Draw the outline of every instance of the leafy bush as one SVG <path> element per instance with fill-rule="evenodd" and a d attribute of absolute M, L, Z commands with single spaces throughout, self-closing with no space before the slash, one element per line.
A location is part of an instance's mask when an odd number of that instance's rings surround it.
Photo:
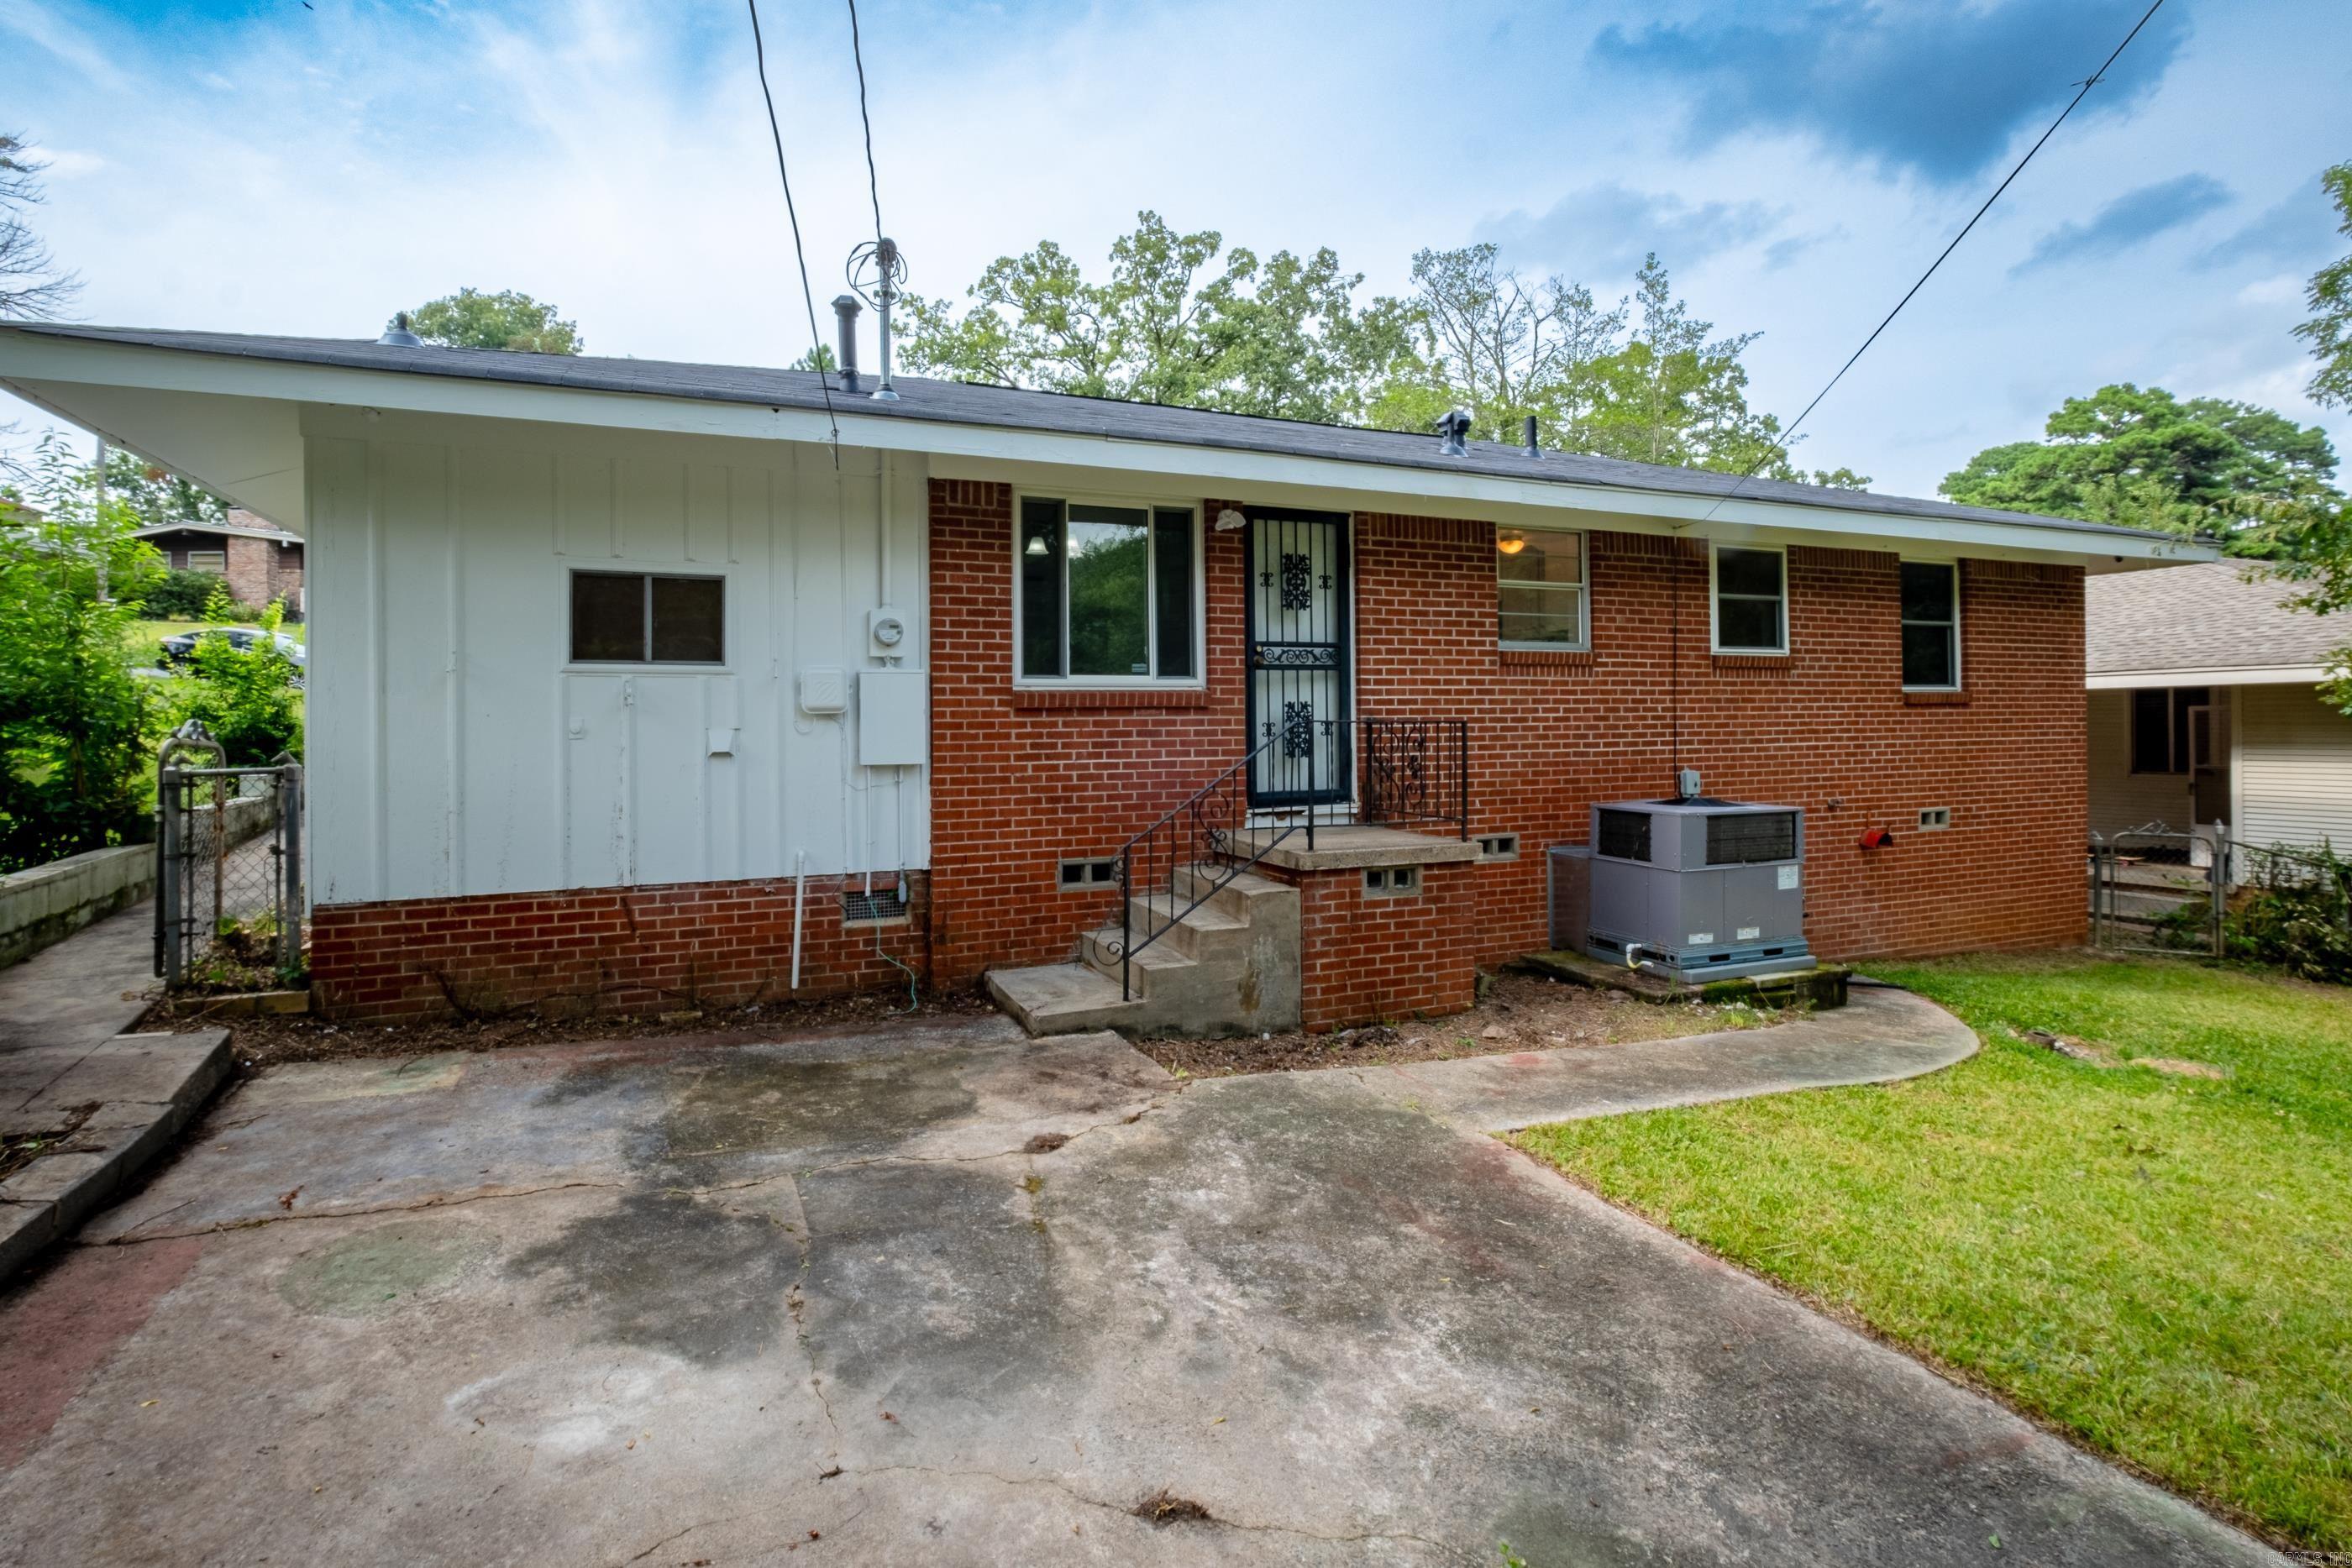
<path fill-rule="evenodd" d="M 202 617 L 223 580 L 217 573 L 191 569 L 164 570 L 143 592 L 139 606 L 148 619 L 194 619 Z"/>
<path fill-rule="evenodd" d="M 265 765 L 287 751 L 299 758 L 303 744 L 303 703 L 300 689 L 293 684 L 299 672 L 274 640 L 282 620 L 282 609 L 274 603 L 253 622 L 266 632 L 250 649 L 240 650 L 224 635 L 200 635 L 190 661 L 192 677 L 173 684 L 173 723 L 198 718 L 225 749 L 228 767 Z"/>
<path fill-rule="evenodd" d="M 33 500 L 39 520 L 0 528 L 0 871 L 16 869 L 135 838 L 152 801 L 147 766 L 158 717 L 142 683 L 131 674 L 122 651 L 135 611 L 126 599 L 101 600 L 97 590 L 101 565 L 117 592 L 142 594 L 160 558 L 133 536 L 137 516 L 117 501 L 102 506 L 70 453 L 52 437 L 36 456 Z"/>
<path fill-rule="evenodd" d="M 2224 916 L 2224 936 L 2228 954 L 2278 967 L 2306 979 L 2352 984 L 2352 865 L 2325 845 L 2316 851 L 2270 853 L 2261 857 L 2265 868 Z"/>

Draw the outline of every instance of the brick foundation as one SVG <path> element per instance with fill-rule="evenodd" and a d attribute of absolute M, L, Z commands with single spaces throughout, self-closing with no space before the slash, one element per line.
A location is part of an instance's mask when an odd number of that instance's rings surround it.
<path fill-rule="evenodd" d="M 1306 873 L 1261 869 L 1261 873 L 1299 888 L 1302 940 L 1301 1019 L 1306 1030 L 1316 1032 L 1363 1023 L 1460 1012 L 1475 1002 L 1476 968 L 1469 935 L 1475 930 L 1476 866 L 1464 863 L 1423 865 L 1419 894 L 1384 897 L 1366 893 L 1361 868 Z"/>
<path fill-rule="evenodd" d="M 904 976 L 877 953 L 877 946 L 919 973 L 926 971 L 927 879 L 909 873 L 908 920 L 877 925 L 844 924 L 840 894 L 864 885 L 862 878 L 810 877 L 806 884 L 800 988 L 790 987 L 794 894 L 792 879 L 708 883 L 320 906 L 311 916 L 311 971 L 322 1003 L 333 1016 L 377 1020 L 536 1009 L 555 1012 L 648 1011 L 829 996 L 904 983 Z"/>

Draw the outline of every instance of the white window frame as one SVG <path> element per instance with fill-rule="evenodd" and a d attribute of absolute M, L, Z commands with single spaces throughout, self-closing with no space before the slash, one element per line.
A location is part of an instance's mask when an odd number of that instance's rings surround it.
<path fill-rule="evenodd" d="M 1047 690 L 1091 689 L 1187 691 L 1207 689 L 1207 590 L 1202 507 L 1201 501 L 1097 492 L 1038 490 L 1015 491 L 1010 532 L 1011 600 L 1010 672 L 1015 689 Z M 1023 563 L 1023 517 L 1024 503 L 1030 499 L 1056 502 L 1066 507 L 1089 505 L 1131 509 L 1182 511 L 1192 519 L 1194 601 L 1192 676 L 1073 674 L 1052 676 L 1024 674 L 1022 666 L 1022 632 L 1025 612 Z M 1147 648 L 1155 665 L 1159 649 L 1157 557 L 1147 551 L 1150 573 L 1147 589 Z M 1061 595 L 1062 648 L 1066 665 L 1070 644 L 1066 558 L 1064 591 Z"/>
<path fill-rule="evenodd" d="M 190 549 L 184 553 L 188 565 L 184 570 L 200 570 L 226 575 L 226 549 Z M 199 564 L 198 557 L 205 558 L 217 564 Z"/>
<path fill-rule="evenodd" d="M 1717 540 L 1709 543 L 1709 601 L 1710 649 L 1713 653 L 1731 655 L 1784 656 L 1790 652 L 1792 609 L 1787 546 Z M 1720 552 L 1726 549 L 1780 556 L 1780 643 L 1776 646 L 1726 646 L 1721 640 L 1719 622 L 1720 594 L 1717 568 Z"/>
<path fill-rule="evenodd" d="M 1504 532 L 1532 533 L 1573 537 L 1577 541 L 1580 576 L 1576 590 L 1579 610 L 1578 636 L 1574 643 L 1518 640 L 1500 637 L 1501 594 L 1505 586 L 1533 589 L 1539 592 L 1559 592 L 1566 585 L 1511 581 L 1501 577 L 1501 564 L 1506 558 L 1496 549 L 1496 602 L 1498 645 L 1501 649 L 1539 652 L 1579 653 L 1591 651 L 1591 590 L 1588 532 L 1578 528 L 1511 528 L 1496 530 L 1498 543 Z"/>
<path fill-rule="evenodd" d="M 731 670 L 740 622 L 738 600 L 731 570 L 692 563 L 666 562 L 649 563 L 604 558 L 566 557 L 559 561 L 558 609 L 563 640 L 560 668 L 565 672 L 651 674 L 672 673 L 698 674 Z M 581 661 L 572 659 L 572 581 L 574 575 L 582 572 L 604 575 L 715 579 L 722 583 L 721 660 L 716 663 L 664 660 Z M 646 632 L 651 636 L 650 607 L 648 603 Z"/>
<path fill-rule="evenodd" d="M 1897 595 L 1898 637 L 1898 674 L 1902 654 L 1900 641 L 1901 627 L 1910 624 L 1941 624 L 1937 622 L 1904 621 L 1901 603 L 1900 566 L 1936 566 L 1949 570 L 1952 588 L 1952 618 L 1949 623 L 1952 644 L 1952 680 L 1948 685 L 1921 685 L 1904 682 L 1902 688 L 1905 692 L 1936 693 L 1958 692 L 1964 688 L 1962 622 L 1963 618 L 1961 573 L 1958 561 L 1915 557 L 1899 557 Z"/>

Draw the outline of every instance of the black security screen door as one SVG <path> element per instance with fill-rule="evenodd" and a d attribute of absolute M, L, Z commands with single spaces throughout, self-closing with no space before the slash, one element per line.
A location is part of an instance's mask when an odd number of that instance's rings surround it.
<path fill-rule="evenodd" d="M 1349 697 L 1346 647 L 1349 601 L 1347 517 L 1338 514 L 1254 508 L 1248 511 L 1247 650 L 1252 745 L 1259 749 L 1250 777 L 1250 800 L 1256 806 L 1297 806 L 1348 800 L 1352 750 L 1348 725 Z"/>

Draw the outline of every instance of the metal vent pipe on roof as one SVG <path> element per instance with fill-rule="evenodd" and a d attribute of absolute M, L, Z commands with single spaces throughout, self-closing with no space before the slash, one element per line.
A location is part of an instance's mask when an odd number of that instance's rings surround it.
<path fill-rule="evenodd" d="M 840 391 L 851 393 L 857 392 L 859 382 L 856 326 L 863 307 L 856 295 L 845 294 L 831 301 L 837 317 L 837 379 Z"/>
<path fill-rule="evenodd" d="M 411 329 L 411 318 L 408 312 L 401 311 L 396 314 L 388 327 L 380 336 L 376 342 L 383 345 L 407 347 L 424 347 L 423 340 Z"/>
<path fill-rule="evenodd" d="M 1467 457 L 1465 439 L 1472 424 L 1472 416 L 1467 411 L 1455 408 L 1436 420 L 1436 427 L 1441 436 L 1441 453 L 1446 456 Z"/>
<path fill-rule="evenodd" d="M 1523 428 L 1524 435 L 1524 445 L 1527 455 L 1531 457 L 1541 457 L 1538 417 L 1531 413 L 1525 416 Z"/>

